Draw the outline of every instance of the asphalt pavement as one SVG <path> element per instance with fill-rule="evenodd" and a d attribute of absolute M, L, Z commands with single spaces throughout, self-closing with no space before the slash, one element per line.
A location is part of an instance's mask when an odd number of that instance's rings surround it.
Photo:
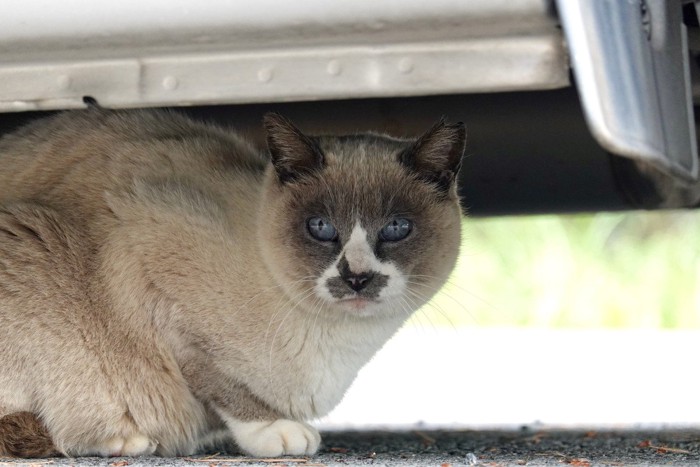
<path fill-rule="evenodd" d="M 37 467 L 89 466 L 130 467 L 183 466 L 222 467 L 240 465 L 255 467 L 287 466 L 300 467 L 349 466 L 482 466 L 486 467 L 515 466 L 567 466 L 582 467 L 605 466 L 655 466 L 659 465 L 700 466 L 700 429 L 670 429 L 647 431 L 548 430 L 523 428 L 519 430 L 497 431 L 453 430 L 351 431 L 324 432 L 324 445 L 317 455 L 309 458 L 252 459 L 240 456 L 234 452 L 222 452 L 183 458 L 87 458 L 73 459 L 61 458 L 24 460 L 0 459 L 0 467 L 28 466 Z"/>

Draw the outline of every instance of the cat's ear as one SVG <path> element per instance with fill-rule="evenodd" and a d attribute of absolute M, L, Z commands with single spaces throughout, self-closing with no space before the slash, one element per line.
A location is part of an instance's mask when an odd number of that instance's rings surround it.
<path fill-rule="evenodd" d="M 441 191 L 447 192 L 452 185 L 460 168 L 462 156 L 464 152 L 466 140 L 466 132 L 465 125 L 461 122 L 449 125 L 443 117 L 433 127 L 420 137 L 408 148 L 399 154 L 399 162 L 425 180 L 436 185 Z"/>
<path fill-rule="evenodd" d="M 314 140 L 305 135 L 286 118 L 276 113 L 267 113 L 264 117 L 264 125 L 267 135 L 267 144 L 277 176 L 281 183 L 291 182 L 323 168 L 325 161 L 324 155 Z"/>

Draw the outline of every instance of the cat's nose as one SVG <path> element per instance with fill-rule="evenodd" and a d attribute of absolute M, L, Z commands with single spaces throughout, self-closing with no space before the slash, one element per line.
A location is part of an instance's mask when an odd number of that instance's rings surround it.
<path fill-rule="evenodd" d="M 357 274 L 351 273 L 345 276 L 344 279 L 351 289 L 358 292 L 365 288 L 369 284 L 372 279 L 374 274 L 370 272 L 368 273 L 363 273 Z"/>

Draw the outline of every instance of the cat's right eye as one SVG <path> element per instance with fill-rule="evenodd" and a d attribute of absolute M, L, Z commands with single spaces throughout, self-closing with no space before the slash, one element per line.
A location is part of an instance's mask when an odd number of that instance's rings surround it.
<path fill-rule="evenodd" d="M 385 225 L 379 232 L 379 239 L 383 241 L 394 242 L 405 239 L 410 233 L 413 227 L 413 223 L 408 219 L 403 218 L 399 218 L 393 220 Z"/>
<path fill-rule="evenodd" d="M 333 241 L 337 239 L 337 233 L 336 229 L 328 219 L 321 217 L 313 217 L 307 220 L 307 228 L 312 237 L 313 237 L 317 240 L 325 242 Z"/>

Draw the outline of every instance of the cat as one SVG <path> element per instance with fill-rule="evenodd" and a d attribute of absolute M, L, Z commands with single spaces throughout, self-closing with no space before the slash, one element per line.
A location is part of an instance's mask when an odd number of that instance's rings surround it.
<path fill-rule="evenodd" d="M 236 133 L 168 111 L 145 110 L 123 111 L 94 108 L 66 112 L 38 120 L 0 139 L 0 455 L 132 456 L 193 454 L 220 440 L 232 439 L 241 451 L 251 456 L 311 455 L 319 448 L 320 436 L 308 421 L 326 414 L 339 402 L 359 370 L 414 312 L 439 290 L 453 268 L 459 251 L 461 215 L 456 184 L 465 142 L 465 125 L 440 121 L 418 139 L 406 140 L 373 133 L 342 136 L 308 136 L 277 113 L 264 116 L 267 150 L 259 150 Z"/>

